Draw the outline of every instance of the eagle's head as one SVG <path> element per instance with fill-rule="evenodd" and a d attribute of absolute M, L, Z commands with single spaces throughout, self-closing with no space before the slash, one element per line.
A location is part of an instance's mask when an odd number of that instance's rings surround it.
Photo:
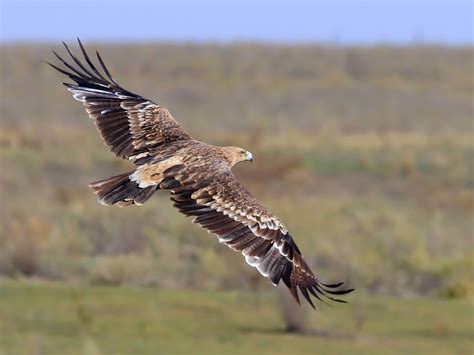
<path fill-rule="evenodd" d="M 238 147 L 223 147 L 224 157 L 225 155 L 226 160 L 228 160 L 231 165 L 232 166 L 240 162 L 245 161 L 253 161 L 253 156 L 251 152 L 245 150 L 245 149 Z"/>

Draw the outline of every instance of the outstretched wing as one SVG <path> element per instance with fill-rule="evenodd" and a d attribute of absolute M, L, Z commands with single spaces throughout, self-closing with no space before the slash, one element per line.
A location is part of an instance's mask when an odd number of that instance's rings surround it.
<path fill-rule="evenodd" d="M 218 236 L 220 242 L 243 254 L 248 264 L 258 269 L 262 275 L 269 278 L 275 286 L 282 280 L 299 304 L 298 288 L 307 301 L 314 307 L 310 294 L 319 300 L 324 302 L 324 298 L 339 302 L 346 302 L 332 296 L 347 294 L 353 289 L 338 289 L 343 283 L 331 284 L 325 284 L 317 279 L 307 264 L 294 240 L 281 221 L 267 211 L 265 207 L 258 202 L 232 174 L 230 170 L 216 175 L 203 167 L 189 168 L 183 165 L 172 168 L 167 174 L 169 182 L 171 177 L 175 182 L 171 184 L 171 199 L 176 207 L 184 214 L 188 216 L 194 216 L 193 222 Z"/>
<path fill-rule="evenodd" d="M 89 57 L 78 38 L 79 44 L 85 63 L 80 61 L 72 52 L 64 42 L 64 45 L 73 62 L 68 62 L 55 52 L 54 53 L 58 59 L 67 69 L 64 69 L 50 63 L 48 64 L 74 81 L 75 83 L 63 83 L 73 95 L 76 100 L 83 102 L 87 112 L 94 121 L 105 142 L 118 157 L 131 160 L 138 164 L 145 162 L 156 153 L 161 145 L 179 140 L 187 140 L 191 138 L 175 120 L 167 109 L 123 88 L 113 79 L 98 52 L 97 57 L 103 72 L 97 69 Z"/>

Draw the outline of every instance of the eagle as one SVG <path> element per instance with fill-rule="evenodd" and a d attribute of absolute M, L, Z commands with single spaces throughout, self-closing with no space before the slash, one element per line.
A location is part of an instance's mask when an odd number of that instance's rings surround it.
<path fill-rule="evenodd" d="M 63 41 L 65 49 L 70 57 L 69 61 L 52 51 L 62 65 L 47 64 L 71 79 L 74 83 L 63 83 L 77 101 L 82 102 L 89 116 L 94 122 L 106 144 L 117 157 L 133 162 L 135 170 L 88 184 L 101 204 L 119 206 L 144 205 L 157 190 L 167 190 L 174 206 L 184 215 L 193 217 L 192 221 L 218 237 L 219 242 L 242 254 L 249 265 L 255 268 L 275 286 L 282 280 L 298 304 L 300 304 L 299 292 L 314 309 L 312 297 L 327 304 L 331 301 L 347 303 L 337 296 L 350 293 L 354 289 L 341 289 L 342 283 L 322 283 L 313 273 L 292 236 L 282 221 L 266 209 L 238 180 L 232 172 L 232 167 L 238 163 L 253 160 L 253 153 L 238 147 L 223 147 L 211 145 L 193 138 L 177 122 L 167 108 L 123 88 L 111 75 L 100 55 L 96 52 L 98 63 L 94 64 L 78 38 L 78 44 L 83 57 L 79 59 Z"/>

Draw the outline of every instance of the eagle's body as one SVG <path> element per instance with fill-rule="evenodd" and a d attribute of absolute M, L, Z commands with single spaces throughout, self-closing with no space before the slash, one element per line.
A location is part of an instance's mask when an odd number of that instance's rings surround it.
<path fill-rule="evenodd" d="M 132 161 L 137 168 L 133 171 L 89 184 L 102 204 L 124 206 L 144 204 L 157 190 L 168 190 L 174 205 L 182 214 L 194 217 L 192 221 L 218 236 L 220 242 L 243 254 L 248 264 L 256 268 L 275 285 L 282 279 L 298 302 L 298 289 L 314 308 L 309 293 L 321 301 L 320 295 L 337 302 L 331 295 L 345 294 L 353 290 L 336 289 L 343 283 L 329 285 L 321 282 L 316 278 L 304 259 L 294 240 L 283 223 L 252 196 L 248 191 L 233 175 L 231 169 L 237 163 L 252 159 L 252 154 L 239 147 L 218 147 L 193 139 L 176 121 L 167 109 L 122 88 L 111 76 L 97 52 L 103 73 L 96 68 L 79 42 L 80 47 L 87 65 L 78 60 L 66 45 L 67 51 L 77 66 L 71 65 L 56 54 L 58 58 L 69 70 L 52 65 L 56 69 L 70 77 L 75 83 L 66 85 L 76 99 L 83 102 L 89 115 L 94 121 L 105 142 L 118 157 Z"/>

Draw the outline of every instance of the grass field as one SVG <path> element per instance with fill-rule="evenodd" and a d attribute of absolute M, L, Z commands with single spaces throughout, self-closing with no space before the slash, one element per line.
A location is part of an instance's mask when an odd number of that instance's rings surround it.
<path fill-rule="evenodd" d="M 92 51 L 98 48 L 113 74 L 123 86 L 167 107 L 193 137 L 213 144 L 242 146 L 254 154 L 255 163 L 236 166 L 235 173 L 257 198 L 285 222 L 318 277 L 327 282 L 346 281 L 347 286 L 356 288 L 350 304 L 309 312 L 308 327 L 326 336 L 285 334 L 285 321 L 280 312 L 292 307 L 280 301 L 268 281 L 246 265 L 242 258 L 175 211 L 165 193 L 158 194 L 142 207 L 124 209 L 100 206 L 87 183 L 133 169 L 130 163 L 115 158 L 107 148 L 84 111 L 59 82 L 65 79 L 41 61 L 55 61 L 50 49 L 65 51 L 52 44 L 0 45 L 0 173 L 0 354 L 118 354 L 160 353 L 348 354 L 440 354 L 473 353 L 474 320 L 472 300 L 474 296 L 474 193 L 473 66 L 473 47 L 411 46 L 344 47 L 327 45 L 280 45 L 240 43 L 226 45 L 154 43 L 128 44 L 84 43 Z"/>
<path fill-rule="evenodd" d="M 330 308 L 322 307 L 317 313 L 311 312 L 308 320 L 315 335 L 295 335 L 283 333 L 284 325 L 279 315 L 279 308 L 273 293 L 255 293 L 180 291 L 138 288 L 82 287 L 52 283 L 3 280 L 0 285 L 0 354 L 249 354 L 343 354 L 472 354 L 474 343 L 472 303 L 466 300 L 411 299 L 405 300 L 375 297 L 354 297 L 350 304 Z"/>

